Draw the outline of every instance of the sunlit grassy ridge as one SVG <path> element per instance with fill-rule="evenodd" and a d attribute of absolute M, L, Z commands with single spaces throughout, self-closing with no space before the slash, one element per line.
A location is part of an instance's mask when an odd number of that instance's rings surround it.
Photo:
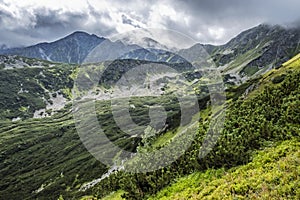
<path fill-rule="evenodd" d="M 285 141 L 280 144 L 273 147 L 269 147 L 255 155 L 253 161 L 245 165 L 227 170 L 222 168 L 217 170 L 211 169 L 204 172 L 197 172 L 184 178 L 178 179 L 175 183 L 159 192 L 158 194 L 148 199 L 150 200 L 185 199 L 300 199 L 300 191 L 299 187 L 300 181 L 300 141 L 294 140 L 290 141 Z"/>
<path fill-rule="evenodd" d="M 285 76 L 291 73 L 299 72 L 300 70 L 300 54 L 298 54 L 290 60 L 284 63 L 279 67 L 271 70 L 263 75 L 259 80 L 256 84 L 255 87 L 256 90 L 252 92 L 249 96 L 251 97 L 254 96 L 266 87 L 270 86 L 274 84 L 278 84 L 282 82 L 284 80 Z"/>

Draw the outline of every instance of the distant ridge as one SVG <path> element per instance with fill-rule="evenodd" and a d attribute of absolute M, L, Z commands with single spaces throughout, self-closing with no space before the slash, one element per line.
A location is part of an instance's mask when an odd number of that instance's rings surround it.
<path fill-rule="evenodd" d="M 93 50 L 97 47 L 100 54 L 97 59 L 92 61 L 102 61 L 106 59 L 126 58 L 127 59 L 137 59 L 162 62 L 181 62 L 184 60 L 191 62 L 197 62 L 198 59 L 210 55 L 217 67 L 223 67 L 225 72 L 237 73 L 241 76 L 250 76 L 260 71 L 261 73 L 267 70 L 268 67 L 275 67 L 280 65 L 291 58 L 299 52 L 300 48 L 300 32 L 299 28 L 285 28 L 278 25 L 272 25 L 262 24 L 242 32 L 227 43 L 220 46 L 197 44 L 189 48 L 180 50 L 174 53 L 166 51 L 163 51 L 159 48 L 164 46 L 151 38 L 144 38 L 144 43 L 149 46 L 143 48 L 135 44 L 129 44 L 119 41 L 112 42 L 108 39 L 91 34 L 86 33 L 82 31 L 77 31 L 59 40 L 49 43 L 42 43 L 24 48 L 0 49 L 0 54 L 11 55 L 18 55 L 31 58 L 35 58 L 57 62 L 81 64 Z"/>
<path fill-rule="evenodd" d="M 53 42 L 49 43 L 41 43 L 31 46 L 23 48 L 16 48 L 5 50 L 0 51 L 0 53 L 4 54 L 15 55 L 19 55 L 32 58 L 36 58 L 51 61 L 66 63 L 76 63 L 76 64 L 80 63 L 85 59 L 89 52 L 105 40 L 105 38 L 99 37 L 93 34 L 93 35 L 80 31 L 77 31 L 63 38 Z"/>

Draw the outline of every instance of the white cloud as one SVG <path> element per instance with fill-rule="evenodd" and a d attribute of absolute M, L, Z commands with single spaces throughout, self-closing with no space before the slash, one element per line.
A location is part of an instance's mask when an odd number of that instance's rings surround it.
<path fill-rule="evenodd" d="M 0 1 L 0 40 L 0 44 L 3 43 L 10 45 L 26 45 L 42 41 L 50 41 L 58 38 L 77 30 L 81 30 L 97 34 L 101 36 L 109 36 L 118 33 L 122 33 L 136 29 L 137 27 L 170 29 L 178 31 L 188 35 L 200 42 L 218 44 L 226 42 L 241 31 L 264 22 L 280 23 L 284 23 L 296 20 L 300 18 L 298 10 L 300 3 L 298 0 L 289 0 L 285 1 L 275 0 L 268 0 L 264 1 L 254 0 L 247 1 L 233 0 L 222 1 L 214 0 L 201 0 L 197 1 L 191 0 L 149 0 L 145 1 L 133 0 L 115 0 L 113 1 L 107 0 L 5 0 Z"/>
<path fill-rule="evenodd" d="M 217 40 L 219 40 L 223 38 L 225 33 L 225 29 L 221 27 L 211 27 L 209 28 L 208 29 L 208 33 Z"/>

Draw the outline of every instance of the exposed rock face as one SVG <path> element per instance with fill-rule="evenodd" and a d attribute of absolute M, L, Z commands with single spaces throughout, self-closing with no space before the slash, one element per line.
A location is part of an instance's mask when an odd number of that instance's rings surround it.
<path fill-rule="evenodd" d="M 235 59 L 251 58 L 245 66 L 241 69 L 239 71 L 242 76 L 249 75 L 253 75 L 248 71 L 257 71 L 261 69 L 269 66 L 276 67 L 280 65 L 288 60 L 299 52 L 300 30 L 297 28 L 287 29 L 279 26 L 262 25 L 246 31 L 242 33 L 235 38 L 230 41 L 226 44 L 220 47 L 216 54 L 212 56 L 218 65 L 223 65 L 228 64 Z M 229 49 L 232 50 L 232 53 L 228 54 L 223 53 Z"/>
<path fill-rule="evenodd" d="M 285 28 L 278 25 L 274 26 L 263 24 L 243 32 L 225 44 L 220 46 L 216 46 L 196 44 L 191 48 L 179 51 L 179 54 L 184 55 L 191 58 L 191 61 L 197 61 L 198 57 L 206 54 L 200 53 L 205 50 L 212 58 L 217 67 L 221 67 L 225 73 L 236 73 L 242 76 L 251 76 L 259 71 L 264 72 L 272 68 L 277 67 L 297 54 L 300 50 L 300 28 Z"/>
<path fill-rule="evenodd" d="M 51 63 L 47 61 L 34 59 L 23 57 L 18 56 L 14 55 L 0 55 L 0 69 L 5 69 L 22 68 L 26 67 L 31 68 L 41 67 L 40 68 L 47 66 L 48 67 L 52 65 L 54 65 L 54 63 Z"/>

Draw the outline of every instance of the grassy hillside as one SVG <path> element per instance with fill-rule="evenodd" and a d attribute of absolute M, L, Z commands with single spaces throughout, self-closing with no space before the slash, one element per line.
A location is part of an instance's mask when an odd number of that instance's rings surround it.
<path fill-rule="evenodd" d="M 260 151 L 256 154 L 251 162 L 245 165 L 229 169 L 229 170 L 223 168 L 217 169 L 211 169 L 204 172 L 197 172 L 183 178 L 178 179 L 176 182 L 160 191 L 156 195 L 149 198 L 149 200 L 186 199 L 299 199 L 300 197 L 299 181 L 300 173 L 300 140 L 288 140 L 272 147 L 268 147 L 264 150 Z"/>
<path fill-rule="evenodd" d="M 94 189 L 95 197 L 100 198 L 118 188 L 118 193 L 112 193 L 110 197 L 118 199 L 123 190 L 122 198 L 135 199 L 145 199 L 149 198 L 156 199 L 188 199 L 192 197 L 199 199 L 207 197 L 207 199 L 233 199 L 250 198 L 281 199 L 292 198 L 297 199 L 299 195 L 299 166 L 300 110 L 300 70 L 299 59 L 295 58 L 293 62 L 288 63 L 258 79 L 246 83 L 248 87 L 239 86 L 243 88 L 253 87 L 252 92 L 246 96 L 241 96 L 228 104 L 225 128 L 216 145 L 206 157 L 200 160 L 198 158 L 199 151 L 207 126 L 204 119 L 204 124 L 200 126 L 197 138 L 186 153 L 170 166 L 157 171 L 145 174 L 127 174 L 121 172 L 102 181 Z M 189 174 L 194 174 L 182 179 L 172 185 L 174 181 Z M 279 75 L 281 80 L 276 80 Z M 202 116 L 208 114 L 203 112 Z"/>
<path fill-rule="evenodd" d="M 102 164 L 93 157 L 84 147 L 76 131 L 74 121 L 71 110 L 71 105 L 69 105 L 51 117 L 40 119 L 30 119 L 16 122 L 4 121 L 0 122 L 0 181 L 0 199 L 5 198 L 17 198 L 21 196 L 25 199 L 30 199 L 38 197 L 40 199 L 55 199 L 61 194 L 68 198 L 84 194 L 78 190 L 85 183 L 100 177 L 107 171 L 107 167 Z M 122 132 L 114 122 L 109 101 L 100 101 L 96 103 L 96 111 L 102 127 L 108 138 L 116 145 L 123 149 L 134 152 L 136 147 L 140 140 Z M 179 107 L 178 102 L 169 97 L 159 98 L 142 98 L 131 99 L 131 104 L 137 107 L 131 111 L 133 119 L 138 125 L 149 124 L 149 119 L 148 115 L 149 109 L 147 105 L 157 104 L 164 105 L 166 110 L 170 111 L 166 122 L 170 124 L 167 130 L 171 130 L 178 126 L 178 117 Z M 89 117 L 90 113 L 85 113 L 85 117 Z M 105 143 L 102 148 L 105 150 Z"/>
<path fill-rule="evenodd" d="M 73 120 L 71 114 L 64 111 L 51 118 L 39 119 L 13 122 L 1 122 L 0 129 L 1 138 L 0 141 L 1 146 L 0 165 L 0 199 L 18 199 L 22 196 L 22 199 L 31 199 L 39 197 L 39 199 L 57 199 L 60 193 L 65 195 L 73 191 L 77 192 L 82 182 L 90 180 L 106 171 L 106 167 L 90 155 L 83 146 L 76 132 Z"/>

